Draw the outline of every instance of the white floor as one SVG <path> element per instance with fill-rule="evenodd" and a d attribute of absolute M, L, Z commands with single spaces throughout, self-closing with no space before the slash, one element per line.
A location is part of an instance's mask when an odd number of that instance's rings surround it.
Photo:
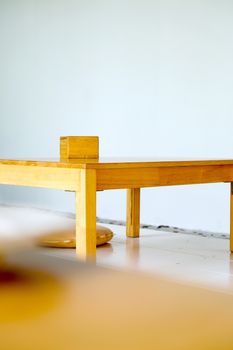
<path fill-rule="evenodd" d="M 158 275 L 175 280 L 199 285 L 204 287 L 216 289 L 233 293 L 233 258 L 229 252 L 229 239 L 206 237 L 185 233 L 175 233 L 151 230 L 149 229 L 141 229 L 141 238 L 126 238 L 125 233 L 125 227 L 106 224 L 115 234 L 111 243 L 97 249 L 97 265 L 105 267 L 119 269 L 129 269 L 141 271 L 153 275 Z M 36 209 L 19 207 L 0 206 L 0 254 L 2 249 L 4 255 L 7 250 L 11 251 L 13 249 L 26 248 L 27 245 L 33 244 L 35 237 L 43 233 L 63 229 L 75 230 L 75 219 L 67 217 L 59 214 Z M 38 248 L 38 254 L 47 254 L 60 257 L 62 259 L 76 260 L 75 249 L 52 249 Z"/>
<path fill-rule="evenodd" d="M 141 230 L 141 235 L 140 239 L 125 238 L 125 228 L 121 226 L 106 225 L 114 231 L 115 235 L 110 244 L 97 248 L 97 264 L 105 267 L 121 269 L 130 269 L 143 271 L 152 275 L 154 274 L 180 281 L 218 290 L 233 292 L 233 257 L 231 257 L 228 249 L 230 240 L 217 238 L 209 238 L 186 234 L 162 232 L 145 229 Z M 63 259 L 75 259 L 75 251 L 68 249 L 42 249 L 41 254 L 56 255 Z"/>

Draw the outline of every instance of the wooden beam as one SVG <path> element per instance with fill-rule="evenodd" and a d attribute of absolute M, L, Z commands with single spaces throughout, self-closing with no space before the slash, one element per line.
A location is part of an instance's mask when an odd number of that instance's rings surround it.
<path fill-rule="evenodd" d="M 233 182 L 231 183 L 230 192 L 230 251 L 233 252 Z"/>
<path fill-rule="evenodd" d="M 127 214 L 126 229 L 126 233 L 128 237 L 139 237 L 140 231 L 140 188 L 135 188 L 137 189 L 128 189 L 127 192 Z"/>
<path fill-rule="evenodd" d="M 133 168 L 123 169 L 125 168 L 108 169 L 97 169 L 97 190 L 118 189 L 142 188 L 146 187 L 167 186 L 193 184 L 215 183 L 224 182 L 233 182 L 233 165 L 215 166 L 217 165 L 200 165 L 202 166 L 176 167 Z"/>
<path fill-rule="evenodd" d="M 75 191 L 79 190 L 79 183 L 80 169 L 70 168 L 57 168 L 51 167 L 16 165 L 10 165 L 0 164 L 0 184 L 10 185 L 27 186 L 44 188 L 59 189 L 71 191 Z"/>
<path fill-rule="evenodd" d="M 76 194 L 76 252 L 78 258 L 84 261 L 90 260 L 95 262 L 96 256 L 96 170 L 84 170 L 80 170 L 80 190 Z"/>

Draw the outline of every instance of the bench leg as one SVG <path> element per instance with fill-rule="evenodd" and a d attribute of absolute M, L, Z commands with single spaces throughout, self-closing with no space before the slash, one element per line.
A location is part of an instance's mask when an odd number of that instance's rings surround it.
<path fill-rule="evenodd" d="M 127 237 L 139 237 L 140 231 L 140 188 L 135 188 L 137 189 L 128 189 L 127 192 L 127 214 L 126 231 Z"/>
<path fill-rule="evenodd" d="M 82 169 L 80 171 L 80 190 L 76 194 L 76 251 L 78 259 L 85 261 L 95 261 L 96 257 L 96 170 Z"/>
<path fill-rule="evenodd" d="M 231 183 L 230 201 L 230 250 L 233 254 L 233 183 Z"/>

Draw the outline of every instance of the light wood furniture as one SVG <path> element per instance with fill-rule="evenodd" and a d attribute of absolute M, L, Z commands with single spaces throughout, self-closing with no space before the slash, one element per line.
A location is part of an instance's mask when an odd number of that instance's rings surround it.
<path fill-rule="evenodd" d="M 99 157 L 99 138 L 94 136 L 87 137 L 85 136 L 78 136 L 80 137 L 72 136 L 65 136 L 60 138 L 60 158 L 63 159 L 78 159 L 76 158 L 85 159 L 98 159 Z"/>
<path fill-rule="evenodd" d="M 132 237 L 139 237 L 140 215 L 140 188 L 149 187 L 195 184 L 226 182 L 233 183 L 233 160 L 180 160 L 158 159 L 113 159 L 89 158 L 93 153 L 93 144 L 88 136 L 86 144 L 82 138 L 82 152 L 78 151 L 79 159 L 74 158 L 73 149 L 76 153 L 75 139 L 80 145 L 80 137 L 72 137 L 71 148 L 63 154 L 65 146 L 60 148 L 62 158 L 51 160 L 0 160 L 0 184 L 42 187 L 76 192 L 76 222 L 77 256 L 84 260 L 94 260 L 96 255 L 96 191 L 123 189 L 128 189 L 127 210 L 127 236 Z M 231 205 L 231 239 L 230 249 L 233 250 L 233 210 Z M 61 137 L 61 145 L 64 140 L 70 140 L 70 137 Z M 233 190 L 231 190 L 231 204 L 233 203 Z M 94 144 L 99 145 L 94 136 Z M 94 152 L 96 158 L 98 152 Z M 87 145 L 90 144 L 90 151 Z"/>
<path fill-rule="evenodd" d="M 164 280 L 159 276 L 150 276 L 139 273 L 125 272 L 97 267 L 93 265 L 75 263 L 64 258 L 54 257 L 34 251 L 11 257 L 11 265 L 0 270 L 0 326 L 1 350 L 94 350 L 150 350 L 154 349 L 163 350 L 233 350 L 232 324 L 233 304 L 233 296 L 224 292 L 219 292 Z"/>

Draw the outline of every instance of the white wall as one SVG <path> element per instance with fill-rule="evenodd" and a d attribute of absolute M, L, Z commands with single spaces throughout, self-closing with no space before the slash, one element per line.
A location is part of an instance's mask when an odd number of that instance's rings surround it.
<path fill-rule="evenodd" d="M 114 0 L 0 0 L 0 157 L 53 157 L 58 155 L 58 140 L 60 135 L 99 135 L 101 139 L 101 156 L 152 156 L 233 158 L 233 39 L 233 2 L 229 0 L 160 0 Z M 181 227 L 206 229 L 225 232 L 229 231 L 229 185 L 225 184 L 148 189 L 142 191 L 142 221 L 147 223 L 177 225 Z M 0 201 L 25 203 L 67 211 L 73 210 L 73 194 L 38 189 L 2 187 L 0 189 Z M 125 191 L 111 191 L 98 194 L 98 215 L 104 217 L 125 218 Z"/>

